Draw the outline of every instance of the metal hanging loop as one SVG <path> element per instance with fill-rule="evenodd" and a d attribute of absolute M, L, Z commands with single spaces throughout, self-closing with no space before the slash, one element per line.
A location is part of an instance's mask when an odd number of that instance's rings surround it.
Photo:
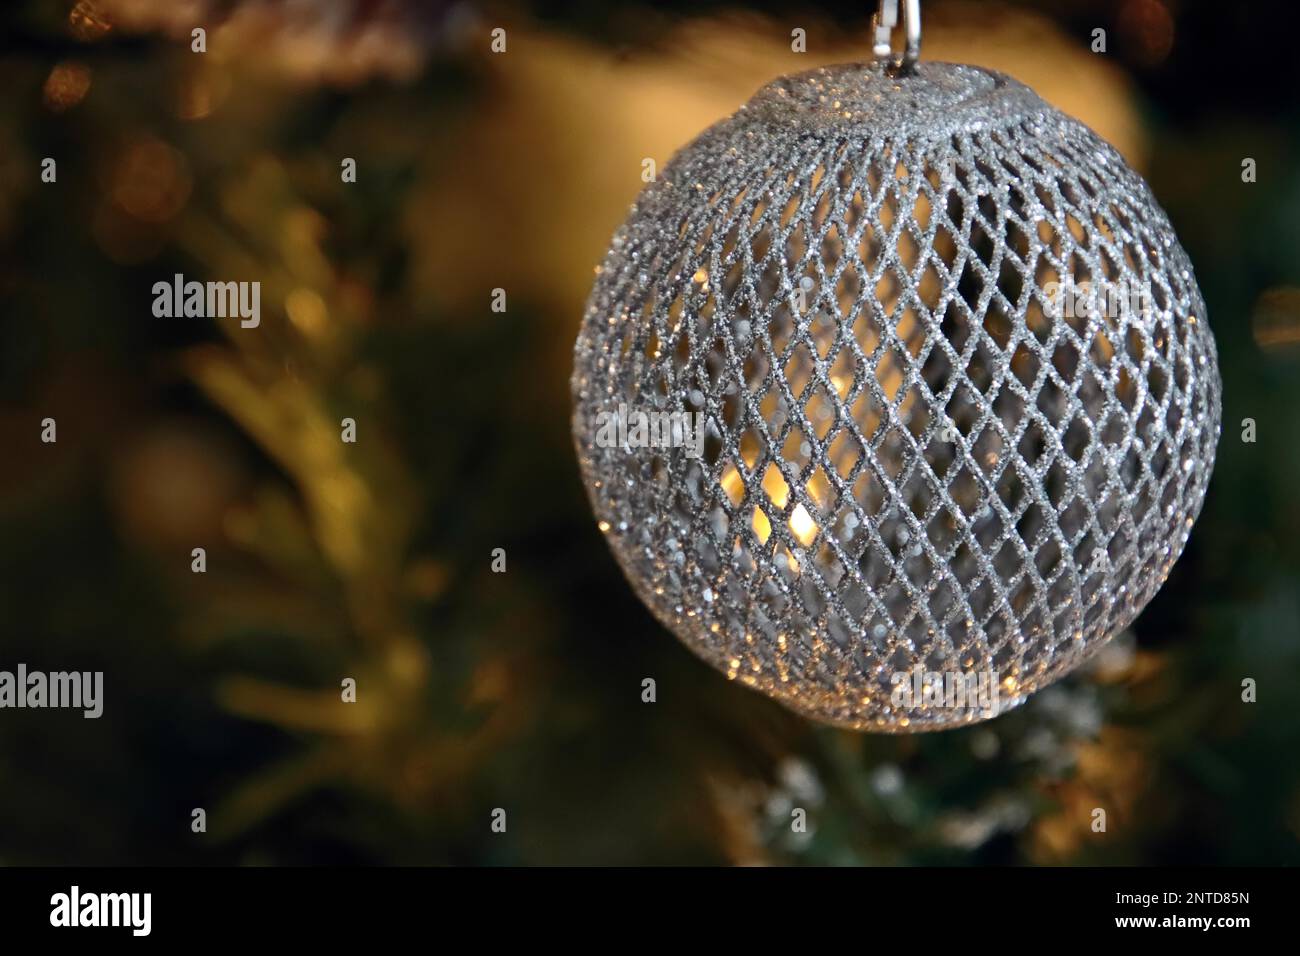
<path fill-rule="evenodd" d="M 909 75 L 915 73 L 920 54 L 921 33 L 920 12 L 920 0 L 902 0 L 902 20 L 904 32 L 904 47 L 901 54 L 895 55 L 891 41 L 893 30 L 899 25 L 899 10 L 900 0 L 879 0 L 878 12 L 873 16 L 872 26 L 874 35 L 873 54 L 878 61 L 885 61 L 894 75 Z"/>

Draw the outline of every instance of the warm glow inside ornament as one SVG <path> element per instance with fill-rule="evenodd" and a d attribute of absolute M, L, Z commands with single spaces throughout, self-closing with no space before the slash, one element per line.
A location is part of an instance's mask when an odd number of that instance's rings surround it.
<path fill-rule="evenodd" d="M 905 52 L 890 55 L 898 0 L 883 0 L 876 24 L 876 62 L 827 67 L 776 79 L 738 111 L 688 144 L 637 200 L 600 267 L 575 350 L 573 431 L 581 468 L 596 515 L 627 578 L 660 621 L 718 669 L 812 718 L 848 727 L 892 732 L 936 729 L 984 720 L 1066 674 L 1133 620 L 1168 576 L 1203 502 L 1219 431 L 1220 391 L 1215 346 L 1188 259 L 1145 182 L 1098 136 L 1007 76 L 970 66 L 917 62 L 920 40 L 918 0 L 904 3 Z"/>

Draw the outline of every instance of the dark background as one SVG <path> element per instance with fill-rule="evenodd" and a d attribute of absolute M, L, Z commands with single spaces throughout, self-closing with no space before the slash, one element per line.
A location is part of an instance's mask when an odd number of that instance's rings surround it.
<path fill-rule="evenodd" d="M 1300 116 L 1290 4 L 1107 0 L 991 4 L 924 1 L 925 55 L 1003 68 L 1112 139 L 1152 184 L 1194 262 L 1220 352 L 1224 428 L 1208 499 L 1187 550 L 1157 598 L 1092 667 L 982 727 L 899 739 L 821 729 L 715 674 L 654 623 L 622 580 L 588 512 L 567 435 L 570 352 L 592 268 L 640 184 L 640 156 L 659 162 L 777 73 L 866 55 L 869 4 L 384 4 L 105 0 L 5 3 L 0 23 L 0 668 L 104 670 L 105 716 L 94 722 L 67 711 L 0 711 L 0 863 L 842 863 L 1293 864 L 1300 861 L 1300 556 L 1296 477 L 1300 470 Z M 262 324 L 152 317 L 152 284 L 179 271 L 188 279 L 261 280 Z M 807 29 L 808 54 L 789 53 L 791 28 Z M 191 26 L 207 28 L 208 53 L 190 52 Z M 340 183 L 340 158 L 358 160 L 358 183 Z M 342 417 L 358 421 L 356 445 L 338 441 Z M 57 158 L 58 183 L 40 182 L 41 158 Z M 810 833 L 790 832 L 793 807 L 807 809 Z M 494 26 L 507 28 L 507 53 L 488 52 Z M 190 573 L 191 548 L 207 548 L 207 573 Z M 640 680 L 657 679 L 658 703 L 640 703 Z M 357 679 L 358 703 L 339 702 L 342 678 Z M 44 417 L 57 418 L 58 443 L 40 443 Z M 1242 158 L 1257 159 L 1258 182 L 1241 182 Z M 507 549 L 508 572 L 491 573 L 492 549 Z M 1258 681 L 1258 703 L 1241 702 L 1242 679 Z M 507 289 L 507 312 L 490 311 L 493 288 Z M 1107 30 L 1107 53 L 1088 50 L 1096 27 Z M 488 827 L 496 807 L 509 813 L 505 835 Z M 207 833 L 191 832 L 191 812 L 206 809 Z M 1255 419 L 1259 440 L 1242 442 L 1242 419 Z M 1097 807 L 1107 809 L 1107 832 L 1090 829 Z"/>

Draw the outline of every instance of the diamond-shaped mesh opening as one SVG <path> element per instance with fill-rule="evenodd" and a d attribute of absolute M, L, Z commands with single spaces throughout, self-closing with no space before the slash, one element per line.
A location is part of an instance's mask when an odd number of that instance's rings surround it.
<path fill-rule="evenodd" d="M 973 714 L 899 705 L 889 695 L 893 674 L 916 666 L 992 674 L 1005 695 L 1020 696 L 1054 679 L 1135 617 L 1166 576 L 1200 507 L 1217 440 L 1219 403 L 1214 347 L 1185 255 L 1142 181 L 1095 134 L 1035 100 L 1026 109 L 940 135 L 878 123 L 767 127 L 740 114 L 685 149 L 643 197 L 601 268 L 576 351 L 574 434 L 593 501 L 620 560 L 644 599 L 687 643 L 730 675 L 825 720 L 890 730 L 967 722 Z M 593 441 L 597 416 L 620 404 L 649 411 L 686 413 L 701 422 L 700 449 L 603 447 Z"/>

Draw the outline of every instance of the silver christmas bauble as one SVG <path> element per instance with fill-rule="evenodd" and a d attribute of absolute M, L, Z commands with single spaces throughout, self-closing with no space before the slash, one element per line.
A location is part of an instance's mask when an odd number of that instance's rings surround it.
<path fill-rule="evenodd" d="M 1201 507 L 1219 434 L 1220 390 L 1215 347 L 1190 263 L 1145 182 L 1098 136 L 1005 75 L 967 66 L 925 62 L 905 75 L 878 64 L 847 64 L 780 78 L 680 151 L 634 204 L 598 272 L 575 349 L 573 433 L 583 476 L 601 529 L 632 586 L 661 622 L 718 669 L 809 717 L 846 727 L 893 732 L 937 729 L 986 719 L 1066 674 L 1133 620 L 1165 580 Z"/>

